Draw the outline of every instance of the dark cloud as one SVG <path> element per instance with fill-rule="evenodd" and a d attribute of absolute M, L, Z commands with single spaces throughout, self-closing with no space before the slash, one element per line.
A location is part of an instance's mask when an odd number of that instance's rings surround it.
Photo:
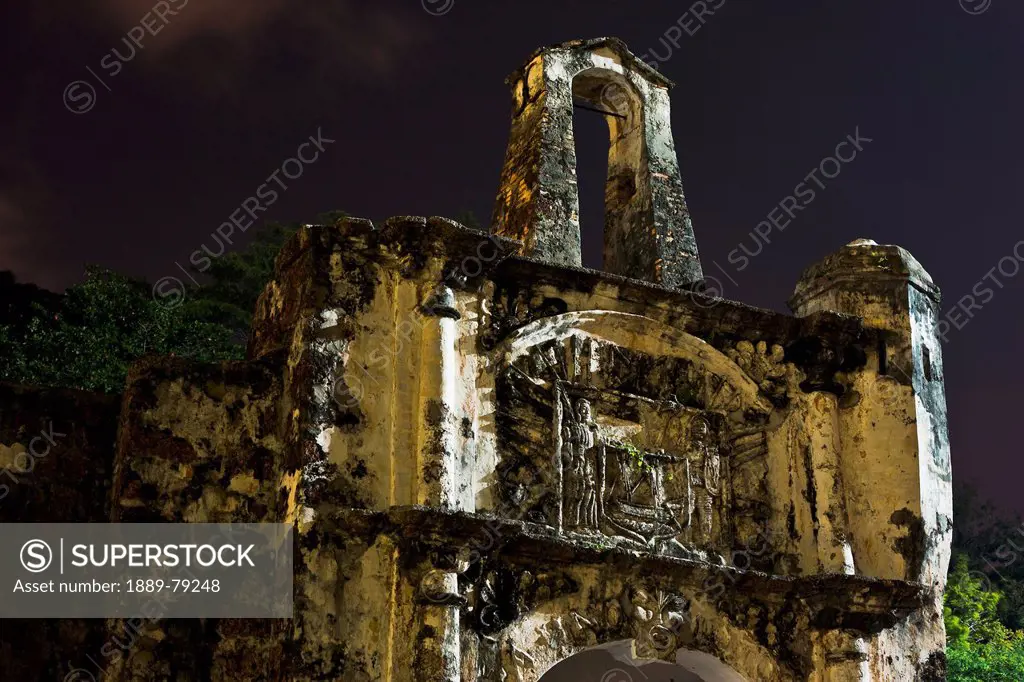
<path fill-rule="evenodd" d="M 430 18 L 417 3 L 357 3 L 351 0 L 85 0 L 73 3 L 10 4 L 0 10 L 0 24 L 12 27 L 8 41 L 0 41 L 0 59 L 11 67 L 0 71 L 0 91 L 20 93 L 0 109 L 0 269 L 13 269 L 20 279 L 60 290 L 81 278 L 81 269 L 73 266 L 77 247 L 53 238 L 62 223 L 96 207 L 88 197 L 71 210 L 62 200 L 83 157 L 105 152 L 102 124 L 94 112 L 77 118 L 59 104 L 67 83 L 100 74 L 114 90 L 109 95 L 93 81 L 107 116 L 115 116 L 111 102 L 127 108 L 129 93 L 163 93 L 167 102 L 196 100 L 198 109 L 230 110 L 235 124 L 257 114 L 282 125 L 295 115 L 293 101 L 333 111 L 358 85 L 389 84 L 413 53 L 427 43 Z M 124 65 L 114 79 L 101 63 L 116 48 Z M 258 114 L 251 113 L 254 94 L 261 98 Z M 128 36 L 133 29 L 141 46 L 132 46 Z M 142 34 L 144 20 L 157 34 Z M 89 184 L 92 176 L 84 175 L 79 183 Z"/>
<path fill-rule="evenodd" d="M 262 56 L 284 50 L 322 66 L 326 63 L 342 70 L 347 77 L 362 72 L 373 77 L 387 75 L 425 38 L 420 27 L 422 20 L 406 8 L 384 7 L 384 3 L 357 3 L 344 0 L 297 2 L 285 0 L 187 0 L 89 0 L 83 4 L 95 20 L 126 34 L 145 20 L 151 26 L 162 26 L 155 35 L 144 35 L 141 56 L 150 63 L 178 58 L 191 49 L 215 58 L 201 65 L 207 74 L 236 71 L 240 68 L 258 64 Z M 157 14 L 166 16 L 166 23 L 158 22 Z"/>

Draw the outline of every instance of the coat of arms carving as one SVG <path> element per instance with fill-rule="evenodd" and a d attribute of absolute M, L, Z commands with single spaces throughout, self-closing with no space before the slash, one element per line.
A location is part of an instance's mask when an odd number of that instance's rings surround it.
<path fill-rule="evenodd" d="M 584 329 L 561 328 L 561 332 L 515 351 L 499 383 L 499 428 L 504 454 L 499 470 L 505 488 L 530 510 L 524 518 L 549 525 L 565 533 L 610 537 L 657 551 L 683 556 L 696 552 L 712 553 L 726 552 L 730 545 L 729 509 L 733 494 L 730 471 L 734 460 L 749 462 L 767 452 L 765 434 L 772 406 L 731 360 L 692 337 L 697 353 L 660 353 L 655 349 L 620 344 Z"/>

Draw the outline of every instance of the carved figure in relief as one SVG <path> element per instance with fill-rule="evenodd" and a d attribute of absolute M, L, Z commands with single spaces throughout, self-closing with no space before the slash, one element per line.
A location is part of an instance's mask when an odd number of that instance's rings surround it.
<path fill-rule="evenodd" d="M 562 430 L 566 512 L 566 525 L 572 527 L 598 528 L 598 507 L 596 477 L 596 450 L 600 445 L 596 422 L 593 418 L 590 402 L 580 398 L 573 407 L 563 392 L 566 403 Z"/>
<path fill-rule="evenodd" d="M 709 544 L 712 540 L 713 513 L 716 506 L 716 500 L 721 490 L 721 463 L 719 449 L 709 424 L 704 418 L 697 418 L 691 423 L 690 440 L 696 459 L 695 465 L 696 481 L 695 502 L 698 523 L 699 541 Z"/>
<path fill-rule="evenodd" d="M 502 645 L 501 666 L 502 664 L 501 676 L 502 682 L 525 682 L 529 679 L 533 679 L 536 666 L 535 659 L 520 648 L 512 640 L 505 640 Z"/>
<path fill-rule="evenodd" d="M 635 651 L 638 658 L 661 658 L 675 651 L 678 647 L 677 641 L 688 620 L 689 603 L 681 596 L 659 590 L 655 593 L 650 593 L 638 588 L 630 588 L 627 592 L 627 609 L 635 624 Z"/>

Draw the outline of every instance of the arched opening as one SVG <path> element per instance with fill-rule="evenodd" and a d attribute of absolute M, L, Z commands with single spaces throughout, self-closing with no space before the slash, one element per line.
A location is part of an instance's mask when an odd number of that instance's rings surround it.
<path fill-rule="evenodd" d="M 578 73 L 571 84 L 574 106 L 573 129 L 583 262 L 585 266 L 625 274 L 634 271 L 623 259 L 638 250 L 627 242 L 634 226 L 641 226 L 645 212 L 649 212 L 650 202 L 644 200 L 642 169 L 644 155 L 643 116 L 643 101 L 632 84 L 621 74 L 604 68 L 591 68 Z M 604 126 L 597 118 L 604 118 Z M 603 193 L 596 190 L 603 185 Z"/>
<path fill-rule="evenodd" d="M 584 267 L 599 270 L 603 268 L 604 246 L 605 201 L 604 188 L 607 176 L 608 162 L 608 129 L 603 115 L 584 105 L 576 103 L 573 113 L 573 136 L 575 145 L 576 177 L 578 190 L 579 218 L 581 237 L 581 258 Z"/>
<path fill-rule="evenodd" d="M 605 166 L 604 209 L 603 271 L 675 288 L 689 288 L 703 278 L 671 131 L 669 91 L 673 83 L 630 53 L 620 40 L 604 39 L 592 41 L 573 41 L 541 50 L 510 77 L 514 99 L 512 127 L 492 222 L 494 233 L 523 242 L 523 254 L 555 265 L 578 266 L 582 264 L 580 198 L 573 127 L 573 106 L 597 110 L 608 126 L 610 143 L 606 164 L 592 163 L 590 151 L 582 151 L 585 177 Z M 584 213 L 601 215 L 597 203 L 588 182 L 583 188 Z M 586 220 L 588 264 L 594 260 L 591 244 L 600 230 Z M 582 133 L 589 138 L 590 124 L 580 120 Z"/>
<path fill-rule="evenodd" d="M 557 664 L 540 677 L 540 682 L 578 682 L 583 679 L 604 682 L 748 682 L 745 678 L 715 657 L 702 652 L 682 649 L 677 652 L 675 663 L 634 659 L 632 653 L 632 642 L 623 641 L 583 651 Z"/>

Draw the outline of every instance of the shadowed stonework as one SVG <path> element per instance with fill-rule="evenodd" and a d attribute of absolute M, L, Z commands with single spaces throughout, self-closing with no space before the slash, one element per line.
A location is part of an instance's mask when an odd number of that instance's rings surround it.
<path fill-rule="evenodd" d="M 133 368 L 121 408 L 108 488 L 83 491 L 75 522 L 104 507 L 118 521 L 272 521 L 296 524 L 295 618 L 291 621 L 149 622 L 109 669 L 110 680 L 273 680 L 369 682 L 560 682 L 590 659 L 603 682 L 668 679 L 769 681 L 944 680 L 943 589 L 950 547 L 951 499 L 941 348 L 935 330 L 939 292 L 919 263 L 901 248 L 858 239 L 807 270 L 795 289 L 792 317 L 698 294 L 701 272 L 668 124 L 668 83 L 612 39 L 568 43 L 538 52 L 511 80 L 515 94 L 513 130 L 491 235 L 442 218 L 395 217 L 379 225 L 356 219 L 302 229 L 284 248 L 256 310 L 247 361 L 208 367 L 176 359 L 148 360 Z M 612 128 L 605 272 L 581 269 L 571 130 L 573 97 L 605 110 Z M 23 446 L 25 430 L 2 414 L 0 455 Z M 64 478 L 49 472 L 54 489 L 67 496 Z M 67 636 L 93 640 L 97 633 L 77 630 Z"/>

